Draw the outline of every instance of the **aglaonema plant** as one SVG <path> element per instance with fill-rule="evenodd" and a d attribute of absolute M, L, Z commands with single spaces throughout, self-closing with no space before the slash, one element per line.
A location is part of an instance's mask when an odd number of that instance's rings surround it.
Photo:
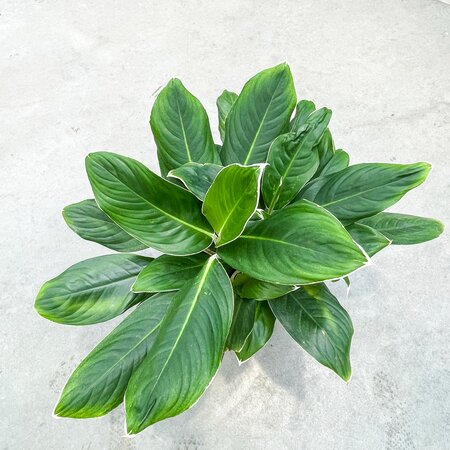
<path fill-rule="evenodd" d="M 162 178 L 136 160 L 113 153 L 99 152 L 87 155 L 86 170 L 95 197 L 66 207 L 62 213 L 69 227 L 81 237 L 119 252 L 79 262 L 43 285 L 34 305 L 41 316 L 61 324 L 86 325 L 106 321 L 135 308 L 111 333 L 92 350 L 71 375 L 56 406 L 55 416 L 85 418 L 102 416 L 124 402 L 128 434 L 136 434 L 155 422 L 180 414 L 196 403 L 215 375 L 226 350 L 233 351 L 241 362 L 249 359 L 269 341 L 277 319 L 296 342 L 314 358 L 346 381 L 351 377 L 350 348 L 353 331 L 352 320 L 325 283 L 343 278 L 349 284 L 348 276 L 369 264 L 373 255 L 391 244 L 417 244 L 437 237 L 443 231 L 442 223 L 432 219 L 384 211 L 425 180 L 430 170 L 429 163 L 397 164 L 373 163 L 350 165 L 347 152 L 335 148 L 329 128 L 331 111 L 306 100 L 297 101 L 290 69 L 285 63 L 258 73 L 246 83 L 239 95 L 225 90 L 217 100 L 221 146 L 214 143 L 205 108 L 177 79 L 172 79 L 157 97 L 149 119 L 155 139 Z M 135 253 L 149 248 L 164 253 L 155 259 Z"/>

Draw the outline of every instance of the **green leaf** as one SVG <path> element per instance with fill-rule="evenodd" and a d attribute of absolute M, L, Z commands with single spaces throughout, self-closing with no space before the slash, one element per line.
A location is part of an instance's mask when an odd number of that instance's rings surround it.
<path fill-rule="evenodd" d="M 162 175 L 166 175 L 168 171 L 175 169 L 188 162 L 215 163 L 220 161 L 219 157 L 214 145 L 207 114 L 199 100 L 190 93 L 178 79 L 172 79 L 159 94 L 152 109 L 150 123 L 157 147 Z"/>
<path fill-rule="evenodd" d="M 201 203 L 189 192 L 159 177 L 138 161 L 112 153 L 98 152 L 89 155 L 86 159 L 86 166 L 89 179 L 93 189 L 96 200 L 101 209 L 115 222 L 128 233 L 145 244 L 165 253 L 177 255 L 185 255 L 197 253 L 205 249 L 211 244 L 213 236 L 212 230 L 206 220 L 201 213 Z"/>
<path fill-rule="evenodd" d="M 258 302 L 248 299 L 241 299 L 238 295 L 234 295 L 234 307 L 233 318 L 226 345 L 226 348 L 237 352 L 241 350 L 248 336 L 252 330 L 255 317 L 256 305 Z"/>
<path fill-rule="evenodd" d="M 208 257 L 205 253 L 202 253 L 193 255 L 181 257 L 167 255 L 163 255 L 157 258 L 141 271 L 132 287 L 132 292 L 163 292 L 177 290 L 181 289 L 186 283 L 196 277 L 204 265 Z"/>
<path fill-rule="evenodd" d="M 167 177 L 172 177 L 181 180 L 188 190 L 194 194 L 199 200 L 203 201 L 207 191 L 218 174 L 223 167 L 219 165 L 207 163 L 203 164 L 195 163 L 188 163 L 180 167 L 169 172 Z"/>
<path fill-rule="evenodd" d="M 251 333 L 248 336 L 242 348 L 239 352 L 235 352 L 237 357 L 241 363 L 247 360 L 264 347 L 272 335 L 275 322 L 275 318 L 268 304 L 265 300 L 264 302 L 257 302 L 256 306 L 255 317 Z"/>
<path fill-rule="evenodd" d="M 222 169 L 212 184 L 205 197 L 202 209 L 203 213 L 213 227 L 217 235 L 216 244 L 217 247 L 225 244 L 237 238 L 243 231 L 247 223 L 256 211 L 258 205 L 260 188 L 260 182 L 262 174 L 263 165 L 246 166 L 242 166 L 238 164 L 233 164 Z"/>
<path fill-rule="evenodd" d="M 309 116 L 314 112 L 316 108 L 315 104 L 311 101 L 307 100 L 302 100 L 297 103 L 296 110 L 294 117 L 291 121 L 289 127 L 289 131 L 297 132 L 306 122 Z"/>
<path fill-rule="evenodd" d="M 94 199 L 89 199 L 65 207 L 62 214 L 64 219 L 69 227 L 82 238 L 87 240 L 92 241 L 119 252 L 132 252 L 144 249 L 148 247 L 127 233 L 109 218 L 97 205 Z"/>
<path fill-rule="evenodd" d="M 221 95 L 217 98 L 217 102 L 219 125 L 219 130 L 220 136 L 223 143 L 225 136 L 225 125 L 226 119 L 233 105 L 238 97 L 236 93 L 224 90 Z"/>
<path fill-rule="evenodd" d="M 266 282 L 251 277 L 243 273 L 238 273 L 233 279 L 233 284 L 235 291 L 242 298 L 248 299 L 263 300 L 278 298 L 296 289 L 296 286 L 290 285 L 284 285 Z"/>
<path fill-rule="evenodd" d="M 327 164 L 329 163 L 333 156 L 335 151 L 335 148 L 332 136 L 330 130 L 327 128 L 323 134 L 322 137 L 317 145 L 317 151 L 319 155 L 319 166 L 316 173 L 320 173 Z"/>
<path fill-rule="evenodd" d="M 158 294 L 144 302 L 134 311 L 91 351 L 75 370 L 65 385 L 58 403 L 55 409 L 55 415 L 62 417 L 83 418 L 98 417 L 106 414 L 122 403 L 128 382 L 133 372 L 139 365 L 144 358 L 154 342 L 158 329 L 174 293 Z"/>
<path fill-rule="evenodd" d="M 290 117 L 295 104 L 296 96 L 291 73 L 288 65 L 284 63 L 259 73 L 247 82 L 228 115 L 225 125 L 225 136 L 223 148 L 221 154 L 222 161 L 227 165 L 234 163 L 241 163 L 245 165 L 265 162 L 270 144 L 282 132 L 287 129 Z"/>
<path fill-rule="evenodd" d="M 381 213 L 364 219 L 359 222 L 377 230 L 391 240 L 392 244 L 401 245 L 417 244 L 437 238 L 444 231 L 444 226 L 440 221 L 430 218 L 394 213 Z"/>
<path fill-rule="evenodd" d="M 351 378 L 350 351 L 351 340 L 353 333 L 353 328 L 350 317 L 324 284 L 306 286 L 294 292 L 288 294 L 283 298 L 269 301 L 270 306 L 276 317 L 293 339 L 320 363 L 332 370 L 344 380 L 347 381 Z"/>
<path fill-rule="evenodd" d="M 278 211 L 265 220 L 250 223 L 239 238 L 217 250 L 221 258 L 235 269 L 261 280 L 288 285 L 293 284 L 307 284 L 345 276 L 368 263 L 368 257 L 353 240 L 347 231 L 336 218 L 324 209 L 308 201 L 302 201 Z"/>
<path fill-rule="evenodd" d="M 327 177 L 327 181 L 315 192 L 305 191 L 304 197 L 326 208 L 345 224 L 349 224 L 359 219 L 373 215 L 389 207 L 398 201 L 410 190 L 421 184 L 426 179 L 431 167 L 428 163 L 421 163 L 401 165 L 397 164 L 367 163 L 354 165 Z"/>
<path fill-rule="evenodd" d="M 320 173 L 320 178 L 340 171 L 348 167 L 349 163 L 349 155 L 343 150 L 336 150 L 335 152 L 327 164 L 325 164 Z"/>
<path fill-rule="evenodd" d="M 382 234 L 376 230 L 368 226 L 357 223 L 355 223 L 347 227 L 347 229 L 355 241 L 360 244 L 369 256 L 372 256 L 386 247 L 392 242 Z"/>
<path fill-rule="evenodd" d="M 209 385 L 221 362 L 233 314 L 233 293 L 230 281 L 225 271 L 214 255 L 207 262 L 198 276 L 179 291 L 174 297 L 162 322 L 156 339 L 147 356 L 132 376 L 129 382 L 125 397 L 128 434 L 135 434 L 154 423 L 179 414 L 193 405 Z"/>
<path fill-rule="evenodd" d="M 305 124 L 295 133 L 287 133 L 276 138 L 270 148 L 267 161 L 269 165 L 265 170 L 262 187 L 264 201 L 270 211 L 281 208 L 288 204 L 315 173 L 319 164 L 319 154 L 313 148 L 321 138 L 331 118 L 331 111 L 323 107 L 309 116 Z"/>
<path fill-rule="evenodd" d="M 140 271 L 151 262 L 153 258 L 124 254 L 116 254 L 92 258 L 78 263 L 70 267 L 61 274 L 45 283 L 40 290 L 36 299 L 35 308 L 39 314 L 49 320 L 63 324 L 82 325 L 97 323 L 109 320 L 121 314 L 133 305 L 146 299 L 149 295 L 135 294 L 130 291 L 132 285 Z"/>

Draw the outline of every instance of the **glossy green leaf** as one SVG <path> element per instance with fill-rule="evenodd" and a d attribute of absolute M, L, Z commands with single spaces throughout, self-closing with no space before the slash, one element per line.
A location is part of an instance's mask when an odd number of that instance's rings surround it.
<path fill-rule="evenodd" d="M 225 125 L 226 119 L 233 105 L 238 97 L 236 93 L 224 90 L 218 98 L 216 103 L 218 110 L 219 130 L 220 136 L 223 143 L 225 136 Z"/>
<path fill-rule="evenodd" d="M 223 167 L 219 165 L 207 163 L 203 164 L 195 163 L 187 163 L 180 167 L 169 172 L 167 176 L 179 179 L 187 188 L 191 192 L 200 200 L 203 201 L 208 190 L 217 175 Z"/>
<path fill-rule="evenodd" d="M 87 240 L 92 241 L 119 252 L 132 252 L 144 249 L 148 247 L 127 233 L 109 218 L 97 205 L 94 199 L 89 199 L 65 207 L 63 211 L 63 217 L 69 227 L 82 238 Z"/>
<path fill-rule="evenodd" d="M 367 163 L 354 165 L 327 177 L 327 181 L 317 191 L 312 193 L 307 191 L 304 195 L 305 198 L 323 206 L 343 222 L 348 224 L 365 217 L 371 216 L 389 207 L 398 201 L 410 190 L 418 186 L 426 179 L 431 167 L 428 163 L 421 163 L 401 165 L 397 164 Z"/>
<path fill-rule="evenodd" d="M 376 230 L 368 226 L 357 223 L 355 223 L 347 227 L 347 229 L 355 241 L 360 244 L 369 256 L 372 256 L 386 247 L 392 242 L 382 234 Z"/>
<path fill-rule="evenodd" d="M 139 365 L 151 347 L 168 306 L 174 294 L 158 294 L 144 302 L 134 311 L 91 351 L 75 370 L 65 385 L 58 403 L 55 409 L 55 415 L 62 417 L 83 418 L 96 417 L 104 415 L 122 403 L 128 382 L 133 372 Z"/>
<path fill-rule="evenodd" d="M 320 173 L 327 164 L 329 163 L 333 156 L 335 151 L 335 147 L 331 133 L 329 129 L 326 129 L 321 138 L 318 144 L 316 149 L 319 155 L 319 165 L 316 173 Z"/>
<path fill-rule="evenodd" d="M 131 293 L 130 289 L 140 271 L 151 262 L 153 258 L 124 254 L 116 254 L 92 258 L 78 263 L 70 267 L 61 274 L 45 283 L 40 290 L 36 299 L 35 308 L 39 314 L 49 320 L 60 323 L 74 325 L 86 325 L 106 321 L 119 315 L 135 304 L 146 299 L 148 295 Z"/>
<path fill-rule="evenodd" d="M 281 298 L 270 301 L 270 306 L 276 317 L 294 340 L 319 362 L 332 370 L 347 382 L 351 378 L 350 351 L 351 340 L 353 333 L 353 328 L 350 317 L 324 284 L 319 284 L 304 287 Z"/>
<path fill-rule="evenodd" d="M 157 146 L 158 158 L 160 162 L 161 171 L 164 176 L 171 170 L 175 169 L 188 162 L 215 163 L 221 161 L 214 145 L 207 114 L 199 100 L 190 93 L 178 79 L 172 79 L 159 94 L 152 109 L 150 120 L 151 127 Z"/>
<path fill-rule="evenodd" d="M 241 350 L 248 336 L 252 330 L 255 317 L 256 306 L 258 302 L 248 299 L 241 299 L 238 295 L 234 295 L 234 303 L 233 318 L 226 345 L 227 350 L 239 351 Z"/>
<path fill-rule="evenodd" d="M 304 125 L 295 133 L 287 133 L 276 138 L 272 144 L 269 151 L 267 161 L 269 165 L 265 170 L 262 187 L 264 201 L 270 211 L 281 208 L 288 204 L 315 173 L 319 164 L 319 154 L 314 148 L 320 139 L 328 125 L 331 117 L 331 111 L 323 107 L 310 115 Z"/>
<path fill-rule="evenodd" d="M 225 136 L 223 148 L 221 154 L 222 161 L 227 165 L 234 163 L 250 164 L 265 162 L 271 142 L 281 133 L 287 129 L 292 111 L 295 105 L 296 96 L 291 73 L 287 64 L 281 64 L 272 68 L 262 71 L 248 81 L 232 107 L 225 124 Z"/>
<path fill-rule="evenodd" d="M 256 211 L 258 205 L 261 179 L 263 169 L 262 165 L 246 166 L 242 166 L 238 164 L 233 164 L 222 169 L 213 182 L 205 197 L 202 209 L 203 213 L 213 227 L 217 235 L 216 246 L 221 246 L 233 240 L 239 236 L 244 229 L 247 223 Z"/>
<path fill-rule="evenodd" d="M 166 292 L 180 289 L 189 281 L 196 277 L 209 257 L 204 253 L 181 257 L 168 255 L 163 255 L 155 259 L 146 267 L 141 271 L 132 287 L 132 292 Z"/>
<path fill-rule="evenodd" d="M 249 223 L 242 235 L 234 241 L 218 249 L 218 253 L 223 260 L 236 269 L 258 279 L 274 283 L 287 284 L 307 284 L 342 277 L 367 264 L 368 257 L 353 240 L 347 231 L 336 218 L 324 209 L 308 201 L 302 201 L 274 213 L 268 219 Z"/>
<path fill-rule="evenodd" d="M 267 282 L 253 278 L 243 273 L 238 273 L 233 279 L 233 284 L 235 291 L 242 298 L 260 300 L 266 300 L 280 297 L 296 289 L 296 286 L 290 285 L 284 285 Z"/>
<path fill-rule="evenodd" d="M 294 117 L 291 121 L 289 127 L 289 131 L 296 132 L 300 129 L 301 126 L 305 124 L 310 114 L 314 112 L 316 108 L 315 104 L 311 101 L 307 100 L 302 100 L 297 103 L 295 114 Z"/>
<path fill-rule="evenodd" d="M 98 152 L 89 155 L 86 159 L 86 166 L 89 179 L 93 189 L 96 200 L 101 209 L 115 222 L 128 233 L 140 241 L 162 252 L 177 255 L 185 255 L 197 253 L 205 249 L 211 244 L 213 236 L 212 230 L 206 220 L 201 213 L 201 204 L 191 193 L 159 177 L 138 161 L 112 153 Z"/>
<path fill-rule="evenodd" d="M 430 218 L 394 213 L 381 213 L 364 219 L 359 222 L 377 230 L 391 240 L 392 244 L 403 245 L 416 244 L 428 241 L 436 238 L 444 231 L 444 226 L 440 221 Z"/>
<path fill-rule="evenodd" d="M 221 362 L 233 314 L 233 292 L 229 278 L 217 258 L 213 256 L 207 262 L 198 276 L 175 295 L 162 322 L 155 342 L 144 360 L 131 377 L 125 397 L 128 434 L 137 433 L 153 423 L 179 414 L 194 404 L 209 385 Z"/>
<path fill-rule="evenodd" d="M 324 166 L 320 172 L 320 176 L 323 177 L 340 171 L 348 167 L 349 163 L 349 157 L 348 153 L 343 150 L 336 150 L 330 160 Z"/>
<path fill-rule="evenodd" d="M 241 363 L 247 360 L 264 347 L 271 337 L 273 332 L 275 321 L 275 317 L 266 301 L 261 302 L 257 302 L 254 321 L 252 329 L 240 351 L 235 353 Z"/>

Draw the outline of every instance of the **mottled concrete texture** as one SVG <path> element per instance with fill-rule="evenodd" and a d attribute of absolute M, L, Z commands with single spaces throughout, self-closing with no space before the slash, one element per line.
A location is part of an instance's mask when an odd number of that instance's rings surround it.
<path fill-rule="evenodd" d="M 393 247 L 374 258 L 376 264 L 352 277 L 352 289 L 347 299 L 343 283 L 333 286 L 353 318 L 355 330 L 352 350 L 353 378 L 348 385 L 307 356 L 279 326 L 270 344 L 254 360 L 240 367 L 230 353 L 207 393 L 192 410 L 176 418 L 157 424 L 133 439 L 124 438 L 122 408 L 98 420 L 54 420 L 51 412 L 66 378 L 88 351 L 114 326 L 114 322 L 83 328 L 59 326 L 40 318 L 33 310 L 33 300 L 41 284 L 77 261 L 109 252 L 92 243 L 81 240 L 65 226 L 60 213 L 64 205 L 92 196 L 84 169 L 84 157 L 89 151 L 110 150 L 133 156 L 157 170 L 155 147 L 147 121 L 157 88 L 176 75 L 204 102 L 218 140 L 215 100 L 223 88 L 239 91 L 244 81 L 257 71 L 287 59 L 291 66 L 300 96 L 333 109 L 332 129 L 337 145 L 349 151 L 353 161 L 415 162 L 422 159 L 432 162 L 435 168 L 426 184 L 403 199 L 394 210 L 439 218 L 450 227 L 450 6 L 444 2 L 428 0 L 377 0 L 183 1 L 146 1 L 0 0 L 0 178 L 1 182 L 0 299 L 0 449 L 362 449 L 448 449 L 450 428 L 449 313 L 449 231 L 439 240 L 414 247 Z"/>

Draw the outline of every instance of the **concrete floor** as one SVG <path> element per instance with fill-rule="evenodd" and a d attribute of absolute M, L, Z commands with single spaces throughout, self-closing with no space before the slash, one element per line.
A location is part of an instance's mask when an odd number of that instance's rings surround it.
<path fill-rule="evenodd" d="M 415 247 L 392 247 L 375 258 L 375 265 L 354 275 L 348 299 L 343 284 L 334 287 L 354 320 L 355 331 L 352 350 L 353 380 L 347 385 L 307 356 L 279 327 L 269 345 L 254 360 L 240 367 L 229 354 L 209 391 L 192 410 L 176 418 L 155 425 L 133 439 L 123 438 L 123 414 L 120 408 L 102 419 L 81 421 L 52 419 L 52 409 L 67 377 L 92 346 L 114 326 L 114 322 L 83 328 L 60 326 L 44 320 L 33 311 L 33 300 L 41 284 L 79 260 L 108 252 L 98 245 L 81 240 L 65 226 L 60 213 L 65 205 L 92 196 L 84 170 L 84 155 L 95 150 L 111 150 L 140 159 L 156 171 L 155 148 L 147 121 L 156 90 L 176 75 L 203 101 L 216 131 L 215 99 L 224 88 L 239 91 L 244 81 L 259 70 L 288 59 L 298 86 L 298 95 L 334 110 L 332 129 L 337 145 L 349 151 L 353 161 L 413 162 L 425 159 L 435 164 L 429 182 L 400 201 L 395 210 L 440 218 L 450 227 L 450 6 L 445 2 L 422 0 L 337 1 L 333 0 L 225 1 L 138 1 L 0 0 L 0 168 L 1 172 L 0 309 L 0 449 L 381 449 L 446 449 L 450 441 L 450 384 L 449 231 L 438 240 Z"/>

